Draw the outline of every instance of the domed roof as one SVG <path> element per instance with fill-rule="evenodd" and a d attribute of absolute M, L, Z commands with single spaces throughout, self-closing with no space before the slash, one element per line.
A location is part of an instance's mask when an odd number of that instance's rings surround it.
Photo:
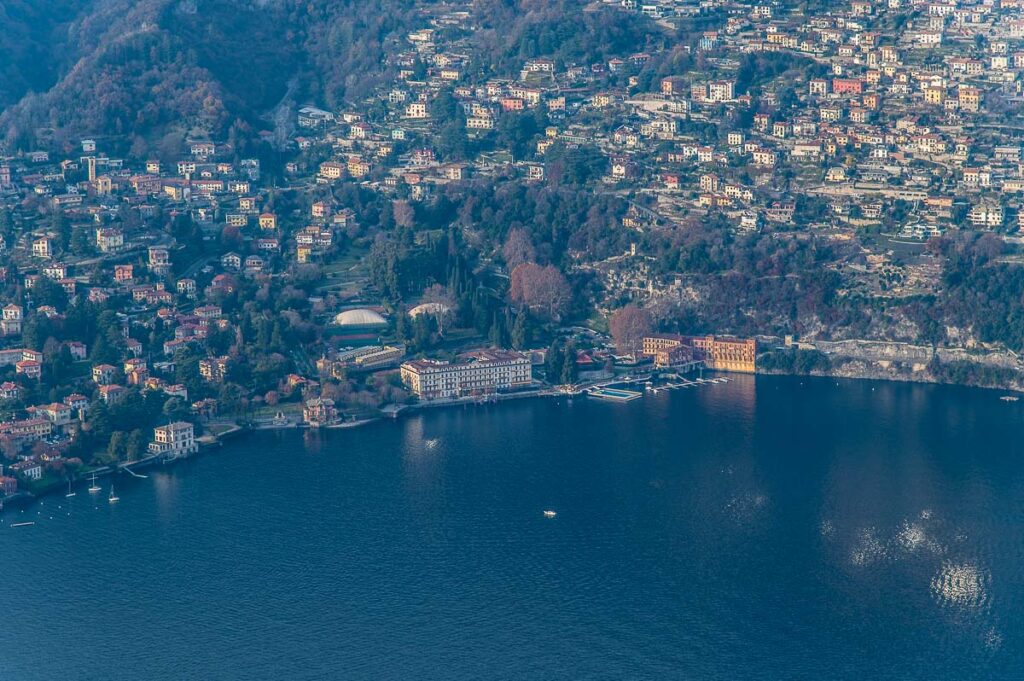
<path fill-rule="evenodd" d="M 414 307 L 408 311 L 408 315 L 414 318 L 422 314 L 439 315 L 447 313 L 450 310 L 448 306 L 438 302 L 422 303 Z"/>
<path fill-rule="evenodd" d="M 369 326 L 386 325 L 387 321 L 378 313 L 368 309 L 352 309 L 341 312 L 334 317 L 334 323 L 339 326 Z"/>

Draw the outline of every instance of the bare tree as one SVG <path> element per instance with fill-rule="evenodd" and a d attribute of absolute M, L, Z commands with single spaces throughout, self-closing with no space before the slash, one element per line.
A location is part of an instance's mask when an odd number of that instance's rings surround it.
<path fill-rule="evenodd" d="M 402 200 L 397 200 L 392 203 L 393 214 L 395 222 L 398 226 L 406 228 L 410 227 L 414 224 L 415 212 L 413 207 L 408 201 Z"/>
<path fill-rule="evenodd" d="M 610 330 L 618 352 L 635 356 L 642 348 L 643 338 L 651 333 L 653 326 L 653 318 L 648 311 L 635 305 L 630 304 L 616 311 L 611 317 L 609 323 Z"/>
<path fill-rule="evenodd" d="M 548 319 L 556 320 L 567 311 L 572 298 L 572 291 L 568 282 L 558 269 L 550 265 L 544 267 L 530 262 L 520 264 L 512 271 L 509 295 L 513 303 L 524 305 Z"/>
<path fill-rule="evenodd" d="M 536 257 L 535 249 L 529 236 L 525 229 L 521 228 L 512 228 L 508 234 L 502 250 L 502 255 L 509 271 L 513 270 L 521 264 L 534 261 Z"/>

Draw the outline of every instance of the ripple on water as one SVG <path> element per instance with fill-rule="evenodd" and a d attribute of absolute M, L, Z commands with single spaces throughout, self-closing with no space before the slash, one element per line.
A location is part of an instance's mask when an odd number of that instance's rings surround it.
<path fill-rule="evenodd" d="M 743 522 L 750 519 L 768 504 L 768 499 L 766 495 L 760 493 L 752 492 L 733 496 L 727 503 L 725 509 L 728 515 L 736 522 Z"/>
<path fill-rule="evenodd" d="M 945 561 L 938 572 L 932 580 L 931 587 L 933 595 L 942 605 L 976 609 L 984 607 L 988 600 L 988 588 L 990 581 L 990 576 L 987 571 L 973 562 L 963 562 Z"/>
<path fill-rule="evenodd" d="M 884 543 L 877 537 L 877 531 L 873 528 L 864 528 L 861 532 L 855 545 L 851 553 L 851 560 L 855 565 L 862 566 L 870 565 L 885 559 L 888 553 Z"/>

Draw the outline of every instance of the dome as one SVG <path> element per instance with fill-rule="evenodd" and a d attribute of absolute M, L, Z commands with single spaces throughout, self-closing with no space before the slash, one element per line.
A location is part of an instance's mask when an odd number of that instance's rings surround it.
<path fill-rule="evenodd" d="M 368 309 L 352 309 L 341 312 L 334 317 L 334 323 L 339 326 L 375 326 L 386 325 L 387 321 L 378 313 Z"/>
<path fill-rule="evenodd" d="M 440 315 L 445 314 L 449 311 L 449 307 L 440 302 L 434 302 L 430 303 L 424 303 L 416 306 L 408 311 L 408 315 L 413 318 L 417 317 L 424 314 L 433 315 Z"/>

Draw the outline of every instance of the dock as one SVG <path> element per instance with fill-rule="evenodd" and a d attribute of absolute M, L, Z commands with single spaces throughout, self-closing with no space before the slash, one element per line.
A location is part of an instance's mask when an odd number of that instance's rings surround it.
<path fill-rule="evenodd" d="M 709 384 L 725 383 L 731 380 L 726 377 L 718 377 L 707 379 L 702 378 L 692 379 L 677 376 L 677 380 L 657 387 L 649 387 L 648 390 L 655 394 L 663 391 L 694 387 Z"/>

